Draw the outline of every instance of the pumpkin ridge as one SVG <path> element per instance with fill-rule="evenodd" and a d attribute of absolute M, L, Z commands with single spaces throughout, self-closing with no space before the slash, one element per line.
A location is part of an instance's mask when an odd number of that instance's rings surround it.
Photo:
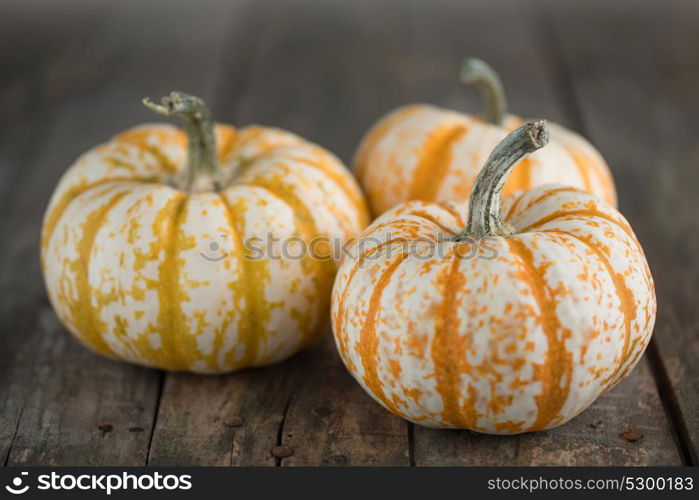
<path fill-rule="evenodd" d="M 520 240 L 516 237 L 505 239 L 512 254 L 518 257 L 521 267 L 520 274 L 523 281 L 527 283 L 539 308 L 539 315 L 542 328 L 547 339 L 546 362 L 542 365 L 534 366 L 534 375 L 542 383 L 542 392 L 535 398 L 538 410 L 535 422 L 527 429 L 531 431 L 544 429 L 557 418 L 567 399 L 572 381 L 572 370 L 571 355 L 565 350 L 565 338 L 559 339 L 557 333 L 565 334 L 556 311 L 556 304 L 553 298 L 555 294 L 546 281 L 543 275 L 548 267 L 546 263 L 537 268 L 534 264 L 534 256 L 531 250 Z M 561 382 L 565 378 L 565 386 L 561 388 Z"/>
<path fill-rule="evenodd" d="M 226 163 L 230 160 L 231 152 L 232 154 L 238 135 L 238 130 L 233 125 L 221 123 L 215 123 L 214 128 L 216 134 L 218 150 L 217 154 L 221 164 Z"/>
<path fill-rule="evenodd" d="M 599 194 L 600 197 L 612 205 L 616 205 L 617 200 L 613 180 L 606 164 L 603 163 L 604 168 L 592 157 L 580 147 L 569 144 L 564 141 L 559 141 L 573 160 L 579 170 L 581 175 L 587 182 L 586 187 L 586 191 L 592 193 L 590 178 L 590 171 L 593 173 L 602 188 L 603 194 Z M 604 159 L 599 160 L 604 162 Z"/>
<path fill-rule="evenodd" d="M 96 316 L 92 301 L 92 290 L 89 279 L 89 265 L 94 243 L 99 230 L 111 209 L 126 195 L 126 190 L 113 195 L 111 199 L 88 215 L 82 226 L 83 236 L 77 244 L 78 250 L 78 257 L 69 263 L 75 274 L 74 282 L 77 289 L 77 301 L 69 301 L 71 321 L 77 331 L 81 333 L 84 341 L 99 353 L 114 357 L 114 352 L 98 330 L 97 325 L 100 321 Z"/>
<path fill-rule="evenodd" d="M 294 218 L 294 225 L 307 245 L 314 239 L 314 235 L 323 236 L 318 230 L 315 220 L 309 207 L 297 196 L 289 190 L 279 190 L 283 185 L 269 184 L 261 179 L 249 182 L 244 185 L 257 187 L 265 190 L 288 206 Z M 332 258 L 323 258 L 319 259 L 307 252 L 304 256 L 304 272 L 315 275 L 313 280 L 317 294 L 311 299 L 321 304 L 317 309 L 316 327 L 322 324 L 330 304 L 329 291 L 332 287 L 332 282 L 335 275 L 335 264 Z M 319 332 L 315 332 L 312 324 L 301 325 L 306 335 L 304 347 L 322 333 L 318 327 Z"/>
<path fill-rule="evenodd" d="M 443 404 L 442 417 L 453 426 L 460 427 L 475 428 L 477 416 L 472 389 L 469 385 L 468 398 L 464 407 L 459 404 L 459 388 L 461 375 L 468 372 L 470 367 L 466 358 L 467 354 L 466 342 L 459 333 L 459 325 L 460 321 L 457 315 L 461 304 L 456 300 L 458 288 L 462 288 L 466 281 L 464 275 L 458 271 L 461 260 L 458 256 L 455 248 L 453 248 L 450 265 L 444 278 L 443 290 L 443 299 L 437 313 L 435 333 L 431 348 L 432 358 L 435 369 L 435 377 L 436 391 L 440 394 Z"/>
<path fill-rule="evenodd" d="M 457 233 L 443 225 L 434 217 L 425 211 L 421 210 L 411 212 L 411 215 L 421 218 L 425 220 L 452 236 L 455 236 Z"/>
<path fill-rule="evenodd" d="M 157 216 L 153 224 L 153 232 L 164 255 L 158 267 L 159 282 L 155 284 L 157 291 L 159 305 L 157 318 L 158 332 L 162 343 L 162 347 L 171 369 L 178 370 L 187 369 L 186 360 L 178 346 L 180 341 L 185 338 L 184 329 L 188 330 L 178 295 L 182 292 L 179 282 L 179 246 L 181 226 L 184 222 L 188 197 L 178 192 L 179 196 L 170 200 Z M 169 231 L 164 243 L 156 227 L 160 224 Z"/>
<path fill-rule="evenodd" d="M 621 369 L 625 364 L 630 354 L 629 350 L 631 345 L 631 323 L 636 318 L 635 299 L 633 293 L 629 290 L 620 274 L 615 273 L 606 255 L 592 243 L 589 237 L 584 237 L 570 232 L 559 230 L 542 230 L 542 232 L 562 234 L 570 237 L 579 241 L 594 252 L 602 263 L 614 284 L 616 294 L 618 298 L 624 319 L 624 343 L 622 357 L 613 373 L 604 380 L 604 384 L 608 384 L 616 378 Z"/>
<path fill-rule="evenodd" d="M 423 109 L 424 105 L 416 104 L 411 104 L 395 110 L 370 129 L 366 136 L 362 139 L 360 147 L 356 154 L 353 162 L 355 174 L 358 178 L 362 178 L 366 173 L 366 169 L 369 162 L 369 158 L 376 147 L 392 129 L 394 125 L 398 124 L 403 119 Z"/>
<path fill-rule="evenodd" d="M 153 145 L 139 144 L 139 147 L 153 155 L 153 156 L 157 161 L 160 168 L 167 171 L 171 173 L 175 173 L 179 170 L 178 166 L 167 157 L 158 147 Z"/>
<path fill-rule="evenodd" d="M 338 303 L 337 317 L 341 320 L 337 326 L 338 330 L 336 337 L 339 341 L 338 349 L 343 358 L 347 360 L 346 362 L 351 362 L 347 356 L 347 341 L 346 336 L 342 335 L 343 329 L 342 320 L 344 317 L 344 310 L 348 292 L 354 277 L 363 264 L 366 258 L 396 241 L 397 240 L 388 240 L 377 245 L 365 251 L 358 256 L 348 275 L 345 285 L 341 293 Z"/>
<path fill-rule="evenodd" d="M 588 170 L 588 166 L 582 159 L 579 155 L 574 152 L 564 147 L 573 161 L 582 180 L 583 184 L 583 190 L 587 192 L 592 192 L 592 184 L 589 171 Z"/>
<path fill-rule="evenodd" d="M 345 234 L 351 234 L 354 224 L 343 210 L 339 210 L 333 203 L 325 209 L 334 217 L 337 224 Z M 288 174 L 295 175 L 300 175 L 299 171 L 295 171 L 294 164 L 287 161 L 279 161 L 274 165 L 278 168 Z M 320 189 L 329 199 L 331 197 L 321 182 Z M 304 202 L 306 216 L 311 220 L 312 220 L 310 208 L 309 210 Z M 303 198 L 295 195 L 294 194 L 294 199 L 300 203 Z M 323 172 L 322 170 L 311 167 L 315 171 Z M 312 232 L 309 234 L 316 234 L 318 233 Z M 302 167 L 308 165 L 302 164 Z M 289 202 L 286 204 L 291 206 Z"/>
<path fill-rule="evenodd" d="M 261 339 L 268 334 L 265 322 L 261 321 L 262 311 L 269 308 L 269 302 L 265 296 L 260 273 L 253 269 L 245 254 L 245 250 L 243 238 L 245 220 L 236 216 L 224 191 L 218 193 L 222 202 L 231 234 L 236 243 L 233 247 L 238 250 L 236 257 L 241 267 L 241 275 L 235 286 L 242 291 L 245 298 L 245 309 L 241 314 L 238 324 L 237 333 L 246 347 L 245 355 L 239 362 L 239 367 L 242 368 L 254 363 L 258 355 Z M 236 350 L 231 350 L 228 355 L 229 359 Z M 232 364 L 231 358 L 228 364 Z"/>
<path fill-rule="evenodd" d="M 370 232 L 365 233 L 364 238 L 376 232 L 387 227 L 393 227 L 397 224 L 404 224 L 408 226 L 416 226 L 416 229 L 433 229 L 424 223 L 436 225 L 440 228 L 451 234 L 456 234 L 455 232 L 426 217 L 423 217 L 419 212 L 408 212 L 401 214 L 395 218 L 369 228 Z M 386 242 L 405 241 L 405 238 L 400 238 L 396 239 L 392 238 Z"/>
<path fill-rule="evenodd" d="M 613 224 L 626 233 L 638 244 L 638 242 L 628 225 L 607 215 L 595 209 L 585 209 L 573 210 L 569 211 L 564 209 L 555 211 L 526 226 L 526 227 L 517 230 L 521 233 L 529 232 L 538 227 L 550 222 L 567 217 L 574 217 L 578 216 L 591 217 L 598 217 L 607 221 Z"/>
<path fill-rule="evenodd" d="M 386 395 L 378 373 L 379 353 L 379 341 L 376 331 L 380 310 L 380 304 L 384 290 L 388 285 L 391 278 L 398 268 L 406 259 L 406 253 L 401 253 L 387 268 L 383 270 L 371 294 L 369 301 L 369 307 L 366 314 L 366 318 L 359 334 L 359 340 L 357 350 L 362 362 L 364 369 L 363 381 L 370 390 L 373 395 L 392 411 L 400 416 L 404 415 Z"/>
<path fill-rule="evenodd" d="M 372 231 L 368 234 L 372 234 L 378 231 L 387 227 L 391 227 L 398 223 L 402 223 L 408 225 L 412 225 L 421 226 L 421 223 L 418 219 L 421 217 L 416 217 L 412 219 L 405 217 L 405 215 L 413 215 L 411 214 L 401 214 L 401 217 L 389 220 L 380 224 L 375 225 L 369 229 Z"/>
<path fill-rule="evenodd" d="M 328 168 L 328 162 L 320 160 L 316 161 L 311 159 L 298 156 L 291 156 L 288 158 L 307 166 L 315 169 L 321 172 L 338 186 L 352 203 L 359 207 L 364 207 L 368 211 L 365 201 L 352 182 L 345 182 L 347 178 L 345 173 L 340 171 L 333 171 L 332 167 Z M 368 221 L 361 221 L 360 222 L 365 223 Z"/>
<path fill-rule="evenodd" d="M 523 198 L 525 193 L 521 193 L 513 202 L 508 211 L 502 219 L 509 222 L 516 212 Z"/>
<path fill-rule="evenodd" d="M 151 182 L 153 178 L 141 178 L 119 177 L 104 179 L 96 182 L 78 186 L 74 186 L 65 191 L 59 200 L 55 202 L 46 216 L 43 224 L 43 228 L 41 242 L 41 248 L 45 251 L 52 236 L 54 231 L 67 207 L 78 197 L 94 188 L 103 186 L 110 183 Z"/>
<path fill-rule="evenodd" d="M 437 202 L 436 204 L 450 214 L 458 221 L 460 225 L 465 225 L 466 221 L 461 220 L 463 219 L 462 215 L 447 203 L 445 202 Z"/>
<path fill-rule="evenodd" d="M 435 198 L 452 162 L 452 149 L 455 143 L 460 140 L 469 128 L 465 122 L 457 123 L 442 129 L 438 128 L 430 131 L 421 147 L 418 163 L 415 168 L 413 182 L 409 189 L 409 199 L 416 199 L 429 201 Z"/>
<path fill-rule="evenodd" d="M 145 151 L 153 155 L 157 161 L 160 168 L 174 174 L 179 170 L 178 166 L 157 146 L 146 142 L 148 135 L 153 130 L 150 126 L 146 128 L 137 128 L 124 131 L 111 140 L 117 143 L 127 144 L 143 151 Z M 174 139 L 183 146 L 187 146 L 187 139 L 183 130 L 177 127 L 172 127 L 172 132 L 174 132 Z M 166 140 L 161 135 L 159 141 Z"/>
<path fill-rule="evenodd" d="M 579 189 L 575 187 L 569 186 L 562 186 L 556 188 L 550 189 L 546 191 L 534 199 L 529 202 L 523 209 L 523 211 L 527 211 L 531 209 L 542 202 L 553 196 L 562 192 L 581 193 L 585 193 Z"/>

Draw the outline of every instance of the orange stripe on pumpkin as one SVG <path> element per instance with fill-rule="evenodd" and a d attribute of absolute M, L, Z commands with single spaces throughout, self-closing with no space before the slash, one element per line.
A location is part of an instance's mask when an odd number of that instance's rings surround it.
<path fill-rule="evenodd" d="M 591 170 L 603 188 L 603 192 L 602 198 L 608 203 L 615 206 L 617 201 L 613 180 L 610 175 L 608 170 L 594 160 L 589 157 L 580 149 L 567 146 L 567 151 L 574 161 L 580 174 L 583 178 L 585 183 L 585 190 L 589 192 L 593 192 L 590 176 Z"/>
<path fill-rule="evenodd" d="M 77 300 L 71 300 L 67 295 L 64 299 L 64 303 L 69 307 L 71 321 L 79 335 L 89 346 L 99 353 L 107 355 L 114 355 L 114 352 L 103 337 L 107 327 L 98 317 L 92 298 L 92 288 L 89 282 L 89 267 L 92 250 L 97 234 L 107 217 L 110 210 L 125 196 L 126 192 L 119 192 L 114 195 L 103 205 L 88 215 L 82 226 L 82 237 L 77 244 L 78 257 L 67 264 L 74 274 L 73 280 L 77 295 Z"/>
<path fill-rule="evenodd" d="M 135 129 L 125 131 L 115 137 L 113 141 L 127 143 L 150 153 L 154 156 L 163 170 L 173 173 L 179 170 L 178 166 L 170 160 L 157 145 L 147 142 L 151 139 L 164 144 L 170 143 L 182 148 L 186 147 L 188 140 L 186 134 L 179 129 L 152 127 L 140 127 Z"/>
<path fill-rule="evenodd" d="M 426 211 L 422 210 L 411 212 L 411 214 L 421 218 L 429 222 L 440 229 L 442 231 L 450 235 L 451 236 L 455 236 L 456 232 L 448 228 L 442 224 L 433 216 Z"/>
<path fill-rule="evenodd" d="M 309 316 L 304 318 L 299 317 L 300 327 L 305 331 L 306 341 L 301 347 L 310 343 L 323 333 L 322 329 L 318 327 L 325 321 L 328 313 L 330 300 L 329 296 L 336 270 L 335 264 L 330 255 L 322 255 L 316 256 L 307 251 L 301 263 L 304 273 L 314 275 L 315 295 L 308 298 L 311 303 L 317 304 L 317 316 L 315 320 Z M 312 212 L 302 199 L 295 195 L 290 188 L 279 179 L 259 178 L 245 184 L 265 190 L 288 206 L 293 214 L 295 226 L 309 249 L 311 241 L 318 237 L 326 237 L 328 236 L 319 232 Z"/>
<path fill-rule="evenodd" d="M 359 222 L 362 226 L 366 226 L 369 222 L 368 217 L 368 206 L 362 194 L 356 189 L 355 184 L 351 182 L 346 173 L 338 169 L 333 168 L 326 160 L 319 158 L 312 159 L 295 156 L 291 156 L 290 159 L 313 168 L 320 171 L 342 190 L 349 200 L 351 200 L 355 207 L 359 208 L 359 211 L 363 216 Z"/>
<path fill-rule="evenodd" d="M 622 230 L 630 236 L 632 240 L 638 244 L 637 240 L 630 227 L 619 220 L 613 218 L 593 208 L 586 208 L 588 209 L 572 210 L 557 210 L 527 226 L 517 230 L 521 233 L 530 231 L 547 223 L 567 217 L 581 217 L 585 218 L 590 217 L 597 217 L 605 220 L 613 224 Z"/>
<path fill-rule="evenodd" d="M 544 275 L 552 263 L 547 261 L 536 267 L 534 263 L 534 256 L 531 250 L 519 239 L 515 236 L 506 240 L 513 255 L 519 258 L 519 278 L 529 285 L 539 309 L 540 324 L 547 339 L 546 359 L 543 364 L 534 366 L 535 377 L 542 383 L 542 392 L 535 397 L 538 409 L 536 421 L 529 427 L 528 431 L 543 430 L 551 423 L 555 424 L 567 399 L 572 381 L 572 373 L 573 363 L 572 354 L 565 350 L 565 338 L 571 333 L 563 329 L 556 310 L 555 292 L 547 283 Z"/>
<path fill-rule="evenodd" d="M 543 232 L 562 234 L 575 239 L 581 242 L 592 251 L 597 256 L 604 266 L 614 284 L 615 292 L 618 298 L 624 319 L 624 343 L 622 355 L 622 359 L 617 362 L 617 367 L 613 373 L 604 381 L 605 384 L 615 380 L 619 372 L 629 357 L 631 341 L 631 325 L 636 316 L 635 298 L 632 292 L 626 285 L 623 275 L 615 272 L 604 252 L 599 249 L 591 238 L 560 230 L 544 230 Z"/>
<path fill-rule="evenodd" d="M 159 305 L 157 319 L 157 333 L 160 337 L 169 368 L 175 370 L 185 370 L 190 368 L 192 358 L 197 352 L 195 338 L 190 334 L 188 320 L 182 308 L 182 302 L 186 299 L 186 295 L 179 282 L 180 265 L 179 252 L 188 246 L 182 236 L 182 225 L 186 219 L 186 208 L 188 197 L 179 192 L 158 214 L 153 224 L 153 234 L 156 239 L 156 244 L 164 255 L 158 268 L 159 276 L 158 282 L 150 283 L 148 288 L 156 288 Z"/>
<path fill-rule="evenodd" d="M 233 126 L 224 124 L 216 124 L 215 130 L 217 138 L 217 156 L 220 162 L 224 163 L 228 161 L 235 145 L 238 133 L 237 129 Z"/>
<path fill-rule="evenodd" d="M 109 183 L 132 182 L 152 182 L 156 180 L 152 178 L 142 178 L 117 177 L 99 180 L 93 183 L 84 182 L 71 187 L 67 189 L 58 201 L 54 203 L 44 220 L 41 242 L 42 253 L 46 250 L 49 242 L 58 223 L 64 212 L 70 203 L 79 196 L 94 188 L 103 186 Z"/>
<path fill-rule="evenodd" d="M 511 171 L 503 189 L 503 194 L 508 195 L 514 192 L 522 190 L 528 190 L 532 188 L 531 176 L 534 166 L 537 162 L 529 156 L 523 158 L 515 168 Z"/>
<path fill-rule="evenodd" d="M 343 290 L 339 298 L 336 319 L 336 329 L 335 336 L 338 341 L 338 349 L 343 359 L 348 365 L 349 371 L 354 371 L 354 367 L 350 367 L 351 361 L 347 354 L 348 352 L 347 339 L 343 329 L 345 310 L 345 305 L 352 282 L 355 275 L 364 263 L 365 259 L 377 252 L 381 251 L 382 249 L 395 242 L 394 240 L 388 240 L 377 245 L 365 251 L 357 257 L 356 261 L 351 269 L 349 273 Z"/>
<path fill-rule="evenodd" d="M 354 168 L 356 176 L 362 180 L 367 173 L 371 156 L 375 148 L 384 137 L 390 132 L 393 127 L 406 118 L 424 109 L 425 105 L 412 105 L 406 106 L 391 113 L 383 118 L 372 128 L 364 138 L 356 155 L 354 163 Z"/>
<path fill-rule="evenodd" d="M 439 306 L 436 316 L 435 333 L 431 348 L 432 359 L 435 369 L 435 377 L 436 391 L 440 394 L 443 403 L 442 418 L 452 426 L 472 429 L 476 427 L 478 415 L 475 408 L 475 392 L 473 387 L 469 385 L 465 403 L 461 405 L 461 376 L 472 371 L 466 357 L 469 346 L 465 336 L 460 334 L 460 320 L 458 316 L 458 311 L 463 308 L 463 304 L 457 301 L 458 290 L 463 288 L 465 284 L 465 277 L 459 270 L 461 260 L 458 255 L 458 250 L 454 247 L 450 265 L 439 279 L 442 285 L 444 299 Z"/>
<path fill-rule="evenodd" d="M 579 189 L 574 187 L 566 186 L 550 189 L 546 191 L 542 194 L 527 204 L 524 210 L 528 210 L 551 197 L 562 192 L 574 192 L 578 193 L 583 192 Z"/>
<path fill-rule="evenodd" d="M 396 406 L 395 402 L 387 397 L 383 389 L 383 385 L 378 373 L 378 365 L 380 360 L 379 345 L 379 339 L 376 331 L 381 311 L 381 300 L 383 292 L 388 285 L 392 276 L 406 257 L 406 253 L 401 253 L 396 260 L 385 269 L 376 283 L 369 300 L 369 306 L 364 324 L 360 332 L 356 350 L 361 358 L 364 371 L 363 381 L 373 395 L 381 401 L 386 407 L 399 416 L 404 416 Z"/>
<path fill-rule="evenodd" d="M 430 132 L 422 146 L 419 156 L 420 160 L 415 169 L 408 199 L 412 200 L 416 199 L 430 201 L 436 198 L 442 183 L 449 170 L 452 162 L 452 146 L 461 139 L 468 129 L 466 125 L 462 123 L 449 126 L 440 126 Z"/>
<path fill-rule="evenodd" d="M 233 250 L 240 265 L 241 273 L 237 281 L 229 284 L 234 296 L 234 300 L 244 297 L 244 308 L 240 313 L 237 328 L 237 335 L 245 346 L 245 353 L 235 365 L 239 369 L 256 363 L 261 340 L 268 335 L 267 326 L 269 319 L 271 306 L 265 296 L 265 286 L 269 278 L 268 267 L 264 261 L 248 259 L 245 253 L 244 237 L 245 231 L 245 214 L 248 208 L 242 200 L 237 202 L 236 211 L 231 205 L 224 190 L 219 195 L 224 207 L 233 243 Z M 226 362 L 229 366 L 233 366 L 235 350 L 228 352 Z"/>

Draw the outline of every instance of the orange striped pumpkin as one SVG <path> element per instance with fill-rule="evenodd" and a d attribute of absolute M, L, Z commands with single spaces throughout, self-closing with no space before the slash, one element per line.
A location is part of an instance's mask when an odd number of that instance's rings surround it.
<path fill-rule="evenodd" d="M 656 313 L 654 285 L 644 254 L 629 224 L 612 206 L 595 196 L 569 186 L 544 185 L 499 199 L 508 174 L 520 158 L 547 143 L 545 122 L 533 122 L 508 135 L 493 152 L 479 176 L 469 203 L 412 201 L 395 207 L 377 219 L 354 241 L 338 272 L 332 296 L 332 325 L 337 347 L 348 370 L 374 399 L 395 414 L 423 426 L 468 429 L 484 433 L 509 434 L 548 429 L 570 420 L 628 374 L 638 361 L 650 340 Z"/>
<path fill-rule="evenodd" d="M 480 169 L 492 149 L 509 132 L 523 124 L 521 117 L 506 114 L 505 98 L 499 79 L 492 69 L 480 60 L 470 59 L 465 62 L 462 74 L 463 81 L 476 84 L 481 88 L 486 104 L 485 119 L 426 104 L 413 104 L 396 109 L 378 121 L 365 135 L 355 155 L 354 168 L 360 183 L 366 194 L 375 217 L 393 206 L 411 200 L 438 201 L 467 198 Z M 616 194 L 613 180 L 607 164 L 598 151 L 585 139 L 561 126 L 549 124 L 551 141 L 548 147 L 529 156 L 512 173 L 504 189 L 505 194 L 549 183 L 558 183 L 573 186 L 597 195 L 610 204 L 616 206 Z"/>
<path fill-rule="evenodd" d="M 324 331 L 329 319 L 329 296 L 337 265 L 322 246 L 310 247 L 302 258 L 276 258 L 264 253 L 266 238 L 312 240 L 349 239 L 369 223 L 364 197 L 343 164 L 329 152 L 287 131 L 253 125 L 239 130 L 229 125 L 214 125 L 201 99 L 174 92 L 159 105 L 147 103 L 159 113 L 183 115 L 187 132 L 166 124 L 143 125 L 124 132 L 82 155 L 65 173 L 51 199 L 44 218 L 41 246 L 43 275 L 50 300 L 62 323 L 87 347 L 105 356 L 163 369 L 215 373 L 268 364 L 282 360 L 317 338 Z"/>

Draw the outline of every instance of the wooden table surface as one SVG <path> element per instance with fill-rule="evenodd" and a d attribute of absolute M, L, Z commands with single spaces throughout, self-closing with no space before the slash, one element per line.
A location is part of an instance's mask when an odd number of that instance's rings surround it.
<path fill-rule="evenodd" d="M 45 1 L 4 0 L 0 9 L 0 274 L 0 342 L 0 458 L 6 465 L 133 465 L 199 464 L 222 465 L 480 465 L 484 464 L 643 465 L 696 464 L 699 445 L 699 92 L 699 1 L 508 1 L 242 0 L 233 2 Z M 659 310 L 653 341 L 633 374 L 574 420 L 552 431 L 507 437 L 420 428 L 389 414 L 371 400 L 344 370 L 329 340 L 280 365 L 221 377 L 166 373 L 106 360 L 85 350 L 61 327 L 46 298 L 38 263 L 40 222 L 48 199 L 62 172 L 80 153 L 129 126 L 155 118 L 139 101 L 178 88 L 205 97 L 219 120 L 237 124 L 259 123 L 287 128 L 329 148 L 348 162 L 363 132 L 383 113 L 406 102 L 425 101 L 464 111 L 480 111 L 477 92 L 458 83 L 458 67 L 463 56 L 483 57 L 501 72 L 512 109 L 525 116 L 550 118 L 585 134 L 607 158 L 617 182 L 621 208 L 644 246 L 656 282 Z M 270 451 L 278 444 L 292 449 L 293 455 L 276 459 Z M 225 425 L 232 415 L 244 418 L 242 427 Z"/>

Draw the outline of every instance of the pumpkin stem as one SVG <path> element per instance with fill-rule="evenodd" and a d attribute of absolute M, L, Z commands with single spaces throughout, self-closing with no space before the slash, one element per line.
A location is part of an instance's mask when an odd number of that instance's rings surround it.
<path fill-rule="evenodd" d="M 463 63 L 461 71 L 461 81 L 466 84 L 475 84 L 479 89 L 485 106 L 484 117 L 488 123 L 501 127 L 506 114 L 507 106 L 504 90 L 500 80 L 496 72 L 486 63 L 480 59 L 472 58 L 468 58 Z"/>
<path fill-rule="evenodd" d="M 187 94 L 183 92 L 174 91 L 162 98 L 160 104 L 154 102 L 147 98 L 143 98 L 143 103 L 150 109 L 160 114 L 167 116 L 179 115 L 185 120 L 185 130 L 188 136 L 188 155 L 187 166 L 182 173 L 183 178 L 176 180 L 179 188 L 189 191 L 206 191 L 220 188 L 220 171 L 218 163 L 216 147 L 216 140 L 212 115 L 201 98 Z"/>
<path fill-rule="evenodd" d="M 548 127 L 546 121 L 540 120 L 527 123 L 507 135 L 493 150 L 479 174 L 475 182 L 469 201 L 469 214 L 468 223 L 464 231 L 457 237 L 457 241 L 463 241 L 469 238 L 479 238 L 487 236 L 507 236 L 513 232 L 503 220 L 501 210 L 501 193 L 508 176 L 513 169 L 524 156 L 541 148 L 547 144 L 549 139 Z"/>

